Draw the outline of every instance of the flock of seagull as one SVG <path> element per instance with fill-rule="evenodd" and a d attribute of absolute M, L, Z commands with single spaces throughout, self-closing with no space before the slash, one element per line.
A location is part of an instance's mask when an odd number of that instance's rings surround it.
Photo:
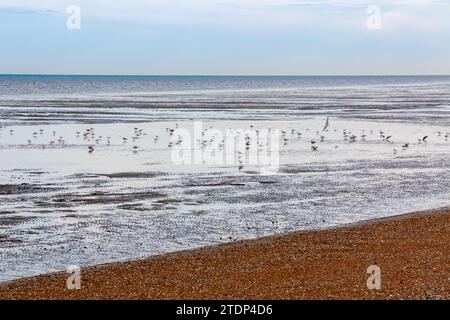
<path fill-rule="evenodd" d="M 75 137 L 88 142 L 88 152 L 92 154 L 95 150 L 95 146 L 101 144 L 111 145 L 112 137 L 108 136 L 97 135 L 95 129 L 91 127 L 84 130 L 75 132 Z M 260 131 L 251 125 L 249 130 L 232 129 L 238 136 L 241 135 L 245 138 L 245 148 L 248 152 L 253 145 L 262 148 L 266 145 L 260 141 Z M 142 128 L 135 127 L 132 133 L 129 137 L 121 136 L 122 144 L 133 143 L 131 149 L 136 154 L 140 148 L 135 142 L 148 135 Z M 355 143 L 358 141 L 365 141 L 376 133 L 372 130 L 368 131 L 364 130 L 357 136 L 351 131 L 344 129 L 342 131 L 342 140 L 351 143 Z M 322 131 L 318 130 L 316 132 L 317 139 L 310 140 L 311 150 L 315 152 L 319 151 L 320 142 L 324 142 L 326 139 L 325 133 L 329 132 L 329 118 L 327 118 L 325 125 Z M 295 129 L 290 129 L 290 132 L 285 130 L 281 131 L 281 140 L 284 145 L 288 145 L 290 141 L 302 139 L 303 133 Z M 168 148 L 184 143 L 183 142 L 183 136 L 175 134 L 178 127 L 177 123 L 174 128 L 166 128 L 166 132 L 169 136 Z M 197 144 L 203 148 L 216 142 L 217 135 L 207 135 L 209 129 L 203 129 L 201 135 L 201 139 L 197 139 Z M 49 141 L 48 145 L 65 145 L 66 141 L 64 137 L 57 135 L 57 131 L 52 131 L 50 136 L 55 137 Z M 393 139 L 393 135 L 388 134 L 379 129 L 379 141 L 395 145 Z M 27 145 L 33 145 L 37 139 L 45 133 L 44 129 L 37 129 L 27 140 Z M 403 150 L 407 149 L 413 144 L 410 142 L 400 144 L 393 148 L 393 153 L 397 154 L 399 147 Z M 429 135 L 417 138 L 417 144 L 426 144 L 429 139 Z M 449 132 L 438 131 L 436 136 L 443 137 L 447 143 L 449 136 Z M 222 140 L 218 144 L 218 148 L 223 148 L 225 144 L 225 140 L 222 136 Z M 152 137 L 155 144 L 159 141 L 160 136 L 156 135 Z M 14 129 L 7 129 L 10 136 L 14 135 Z M 5 126 L 0 124 L 0 137 Z M 240 153 L 239 163 L 242 164 L 242 152 L 237 151 Z M 305 128 L 307 132 L 312 131 L 308 128 Z M 336 132 L 339 130 L 335 129 L 332 131 Z M 42 144 L 45 149 L 46 145 Z M 336 144 L 335 148 L 339 148 Z"/>

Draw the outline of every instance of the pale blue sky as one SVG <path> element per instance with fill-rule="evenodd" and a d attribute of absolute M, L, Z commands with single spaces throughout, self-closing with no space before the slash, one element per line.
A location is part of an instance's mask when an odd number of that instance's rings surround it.
<path fill-rule="evenodd" d="M 307 1 L 283 0 L 46 0 L 0 0 L 0 73 L 111 74 L 280 74 L 289 75 L 344 74 L 450 74 L 450 0 L 311 0 Z M 70 5 L 80 5 L 82 15 L 81 30 L 67 30 L 66 25 L 67 15 L 66 8 Z M 365 24 L 369 15 L 366 11 L 369 5 L 378 5 L 382 12 L 381 30 L 369 30 Z"/>

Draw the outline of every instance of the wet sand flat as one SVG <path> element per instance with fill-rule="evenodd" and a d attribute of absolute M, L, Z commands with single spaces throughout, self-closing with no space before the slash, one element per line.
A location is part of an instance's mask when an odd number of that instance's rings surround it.
<path fill-rule="evenodd" d="M 158 256 L 145 260 L 110 264 L 81 269 L 81 289 L 69 291 L 66 286 L 67 273 L 59 273 L 18 280 L 0 285 L 0 299 L 449 299 L 450 210 L 442 209 L 433 211 L 421 212 L 369 221 L 320 231 L 300 232 L 226 244 Z M 381 271 L 381 290 L 368 290 L 366 283 L 368 278 L 367 267 L 377 265 Z"/>
<path fill-rule="evenodd" d="M 251 166 L 244 142 L 234 151 L 234 163 L 179 164 L 172 161 L 172 153 L 170 127 L 193 132 L 195 125 L 193 121 L 91 124 L 8 125 L 1 130 L 0 147 L 0 232 L 3 236 L 0 245 L 0 282 L 63 270 L 69 265 L 91 266 L 113 262 L 136 259 L 239 240 L 248 240 L 277 234 L 318 229 L 404 213 L 450 206 L 448 191 L 450 187 L 450 146 L 445 127 L 415 123 L 393 123 L 331 118 L 328 131 L 322 131 L 327 117 L 265 121 L 211 121 L 203 123 L 201 132 L 211 127 L 225 133 L 230 127 L 236 130 L 258 130 L 277 129 L 285 132 L 285 138 L 280 137 L 278 170 L 276 174 L 264 166 Z M 208 153 L 215 146 L 196 143 L 185 149 L 193 153 L 199 152 L 209 158 Z M 352 142 L 348 136 L 350 131 L 367 136 Z M 411 141 L 428 135 L 425 143 Z M 311 150 L 312 141 L 316 141 L 319 151 Z M 239 164 L 239 153 L 245 153 L 243 164 Z M 380 131 L 391 139 L 384 141 Z M 401 145 L 410 142 L 408 149 Z"/>

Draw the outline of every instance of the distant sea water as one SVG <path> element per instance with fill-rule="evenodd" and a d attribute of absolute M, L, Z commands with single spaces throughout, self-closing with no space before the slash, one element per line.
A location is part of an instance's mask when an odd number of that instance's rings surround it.
<path fill-rule="evenodd" d="M 450 206 L 450 76 L 295 77 L 185 76 L 5 76 L 0 76 L 0 282 L 64 269 L 69 265 L 85 266 L 146 257 L 162 253 L 300 230 L 311 230 L 414 211 Z M 205 129 L 229 130 L 254 129 L 262 131 L 270 128 L 284 131 L 279 150 L 279 171 L 275 174 L 258 170 L 246 164 L 177 165 L 171 159 L 173 143 L 169 128 L 191 129 L 200 120 Z M 212 144 L 209 139 L 196 144 Z M 311 150 L 312 140 L 319 149 Z M 327 118 L 330 126 L 324 130 Z"/>
<path fill-rule="evenodd" d="M 254 119 L 268 119 L 283 118 L 287 109 L 291 117 L 306 115 L 323 114 L 336 115 L 345 117 L 349 112 L 356 112 L 359 117 L 379 117 L 378 112 L 389 111 L 389 117 L 412 121 L 414 116 L 424 117 L 429 121 L 450 121 L 441 117 L 448 116 L 448 108 L 450 102 L 450 76 L 199 76 L 27 76 L 0 76 L 0 112 L 9 119 L 37 121 L 66 120 L 83 121 L 84 116 L 75 119 L 57 108 L 88 108 L 92 118 L 101 119 L 101 108 L 127 108 L 125 121 L 152 119 L 152 114 L 144 111 L 154 109 L 172 109 L 171 114 L 156 114 L 156 120 L 167 119 L 186 118 L 184 113 L 179 111 L 194 110 L 241 111 L 245 110 L 268 109 L 266 114 L 254 113 Z M 48 110 L 37 110 L 26 115 L 21 113 L 22 108 L 44 108 L 55 108 Z M 123 114 L 118 111 L 108 116 L 108 120 L 119 121 Z M 228 116 L 236 119 L 243 115 L 238 112 L 229 112 Z M 224 118 L 223 113 L 209 114 L 213 118 Z M 408 114 L 409 110 L 415 114 Z"/>

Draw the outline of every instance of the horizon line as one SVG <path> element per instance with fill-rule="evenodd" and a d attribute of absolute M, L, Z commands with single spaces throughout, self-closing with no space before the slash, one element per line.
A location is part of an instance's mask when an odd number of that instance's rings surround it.
<path fill-rule="evenodd" d="M 450 74 L 75 74 L 53 73 L 0 73 L 0 76 L 57 76 L 96 77 L 394 77 L 417 76 L 450 76 Z"/>

